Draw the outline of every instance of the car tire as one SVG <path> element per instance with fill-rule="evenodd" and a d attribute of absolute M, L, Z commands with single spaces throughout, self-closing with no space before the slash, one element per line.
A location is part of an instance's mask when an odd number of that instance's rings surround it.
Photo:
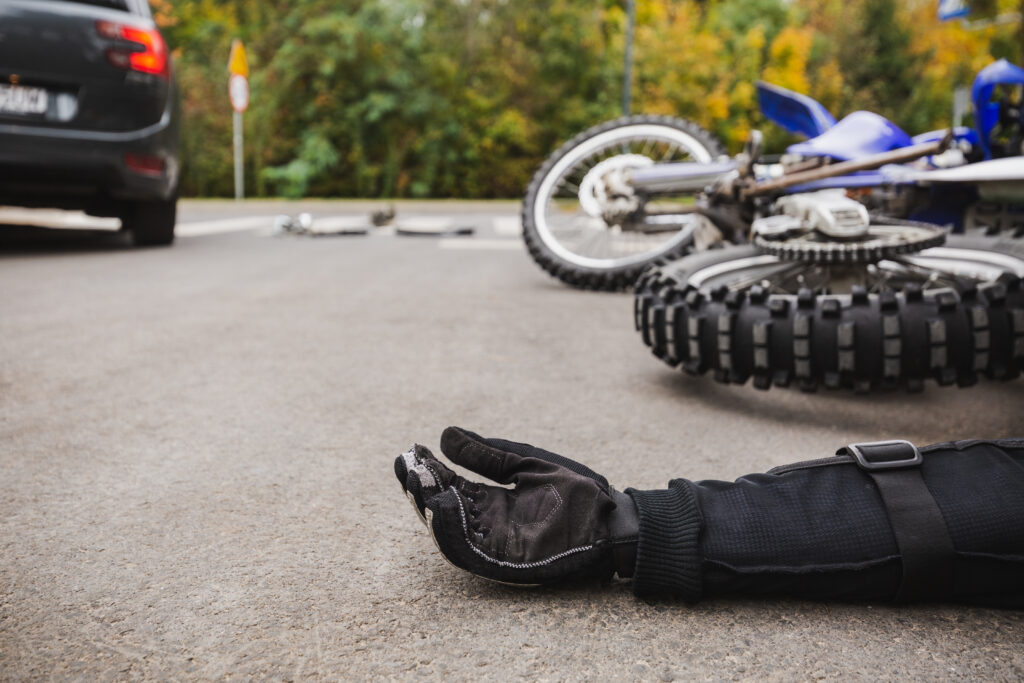
<path fill-rule="evenodd" d="M 140 201 L 131 203 L 127 208 L 122 218 L 122 224 L 124 228 L 131 232 L 134 244 L 138 246 L 165 246 L 173 243 L 175 230 L 177 197 L 168 200 L 148 201 Z"/>

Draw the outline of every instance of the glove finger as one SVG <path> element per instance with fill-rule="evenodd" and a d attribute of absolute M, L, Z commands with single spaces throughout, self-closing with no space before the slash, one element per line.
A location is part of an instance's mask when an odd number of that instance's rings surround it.
<path fill-rule="evenodd" d="M 407 490 L 407 482 L 409 478 L 409 473 L 415 468 L 423 465 L 424 461 L 431 460 L 438 462 L 428 448 L 419 444 L 415 444 L 395 459 L 394 466 L 396 477 L 403 488 L 403 490 Z"/>
<path fill-rule="evenodd" d="M 480 436 L 457 427 L 447 427 L 442 434 L 441 445 L 442 452 L 455 463 L 492 480 L 504 484 L 510 483 L 515 474 L 522 468 L 524 458 L 514 453 L 504 451 L 491 446 Z"/>
<path fill-rule="evenodd" d="M 584 465 L 565 457 L 528 444 L 497 439 L 488 439 L 458 427 L 449 427 L 442 433 L 441 444 L 442 452 L 454 462 L 502 484 L 511 483 L 516 474 L 537 465 L 536 460 L 567 469 L 578 474 L 591 478 L 607 491 L 609 485 L 607 479 Z"/>
<path fill-rule="evenodd" d="M 408 474 L 412 467 L 417 464 L 416 449 L 422 447 L 416 444 L 397 457 L 394 462 L 394 469 L 396 477 L 403 488 L 403 491 L 407 490 L 406 485 Z"/>
<path fill-rule="evenodd" d="M 427 526 L 427 521 L 424 516 L 422 503 L 418 503 L 416 495 L 408 489 L 412 470 L 420 465 L 420 459 L 417 455 L 417 449 L 422 449 L 425 447 L 415 444 L 408 450 L 397 457 L 394 462 L 394 471 L 406 497 L 410 502 L 420 521 Z M 416 480 L 418 485 L 418 477 Z"/>
<path fill-rule="evenodd" d="M 405 477 L 403 488 L 422 518 L 427 500 L 457 482 L 460 478 L 442 463 L 436 459 L 426 447 L 416 445 L 415 447 L 398 458 L 395 464 L 396 475 L 400 476 L 404 471 Z"/>

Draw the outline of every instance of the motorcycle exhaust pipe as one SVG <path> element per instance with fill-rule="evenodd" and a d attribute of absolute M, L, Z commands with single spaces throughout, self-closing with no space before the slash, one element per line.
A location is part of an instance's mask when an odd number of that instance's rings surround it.
<path fill-rule="evenodd" d="M 669 194 L 689 192 L 701 192 L 738 168 L 735 161 L 709 163 L 689 162 L 658 164 L 645 168 L 633 169 L 629 181 L 635 191 L 644 194 Z"/>

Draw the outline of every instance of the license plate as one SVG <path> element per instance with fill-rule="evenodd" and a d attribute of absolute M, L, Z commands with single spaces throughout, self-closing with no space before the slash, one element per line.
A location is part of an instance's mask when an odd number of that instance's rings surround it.
<path fill-rule="evenodd" d="M 46 113 L 48 105 L 48 94 L 45 89 L 15 85 L 0 84 L 0 114 L 32 115 Z"/>

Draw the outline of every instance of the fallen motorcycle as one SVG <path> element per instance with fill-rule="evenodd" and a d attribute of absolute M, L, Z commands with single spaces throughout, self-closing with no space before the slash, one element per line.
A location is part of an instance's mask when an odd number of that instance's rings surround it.
<path fill-rule="evenodd" d="M 805 183 L 787 183 L 781 192 L 793 193 L 832 188 L 855 188 L 859 200 L 875 212 L 991 233 L 1007 228 L 1024 233 L 1024 211 L 1017 191 L 984 196 L 961 178 L 955 190 L 912 177 L 909 171 L 880 164 L 853 166 L 837 174 L 832 167 L 887 152 L 915 150 L 886 164 L 917 160 L 922 169 L 957 167 L 971 162 L 1022 154 L 1024 113 L 1019 94 L 993 96 L 999 90 L 1024 85 L 1024 71 L 1002 59 L 979 72 L 973 87 L 976 129 L 956 128 L 940 152 L 917 154 L 916 150 L 939 141 L 946 131 L 933 131 L 912 138 L 892 123 L 872 112 L 856 112 L 837 122 L 823 106 L 807 96 L 758 82 L 759 101 L 766 118 L 812 139 L 790 147 L 780 160 L 763 159 L 756 143 L 735 161 L 722 157 L 720 142 L 696 124 L 682 119 L 638 116 L 621 118 L 585 131 L 558 149 L 536 173 L 527 191 L 522 212 L 524 240 L 534 260 L 544 269 L 568 284 L 589 289 L 619 290 L 629 288 L 646 265 L 664 263 L 723 239 L 743 243 L 751 220 L 766 212 L 767 200 L 747 205 L 747 215 L 737 217 L 728 197 L 714 195 L 726 216 L 713 216 L 719 208 L 708 203 L 706 189 L 725 175 L 736 174 L 766 182 L 796 173 L 807 173 Z M 709 231 L 701 216 L 711 219 L 724 232 Z M 1013 184 L 1015 170 L 1001 169 L 1003 180 Z"/>
<path fill-rule="evenodd" d="M 1016 378 L 1024 365 L 1024 260 L 1020 240 L 949 235 L 942 226 L 872 214 L 840 188 L 786 195 L 789 188 L 911 157 L 940 153 L 947 140 L 760 181 L 750 175 L 722 175 L 697 203 L 696 218 L 727 233 L 731 226 L 748 227 L 749 244 L 709 249 L 648 270 L 636 283 L 635 326 L 657 357 L 694 375 L 711 371 L 719 382 L 744 384 L 750 378 L 758 389 L 794 384 L 807 391 L 822 385 L 865 392 L 890 385 L 919 391 L 929 378 L 943 385 L 971 385 L 980 375 L 998 379 Z M 956 170 L 917 173 L 913 181 L 937 186 L 1005 187 L 1022 188 L 1024 158 L 975 163 L 966 183 L 957 181 Z"/>

